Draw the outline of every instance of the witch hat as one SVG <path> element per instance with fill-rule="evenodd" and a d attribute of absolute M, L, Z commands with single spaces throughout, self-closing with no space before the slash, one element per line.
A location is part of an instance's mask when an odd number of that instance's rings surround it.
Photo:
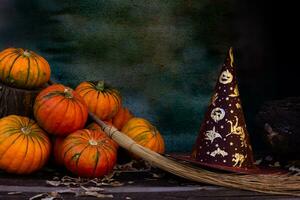
<path fill-rule="evenodd" d="M 200 131 L 195 144 L 193 148 L 192 155 L 186 156 L 173 156 L 193 163 L 222 170 L 243 173 L 260 173 L 263 171 L 254 165 L 253 155 L 248 133 L 247 131 L 238 88 L 236 74 L 236 67 L 234 61 L 233 52 L 232 48 L 230 48 L 224 63 L 210 103 L 206 112 L 204 120 L 201 126 Z"/>

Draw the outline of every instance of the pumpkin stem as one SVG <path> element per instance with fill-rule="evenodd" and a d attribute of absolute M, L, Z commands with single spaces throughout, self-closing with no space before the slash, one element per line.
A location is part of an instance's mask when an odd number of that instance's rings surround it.
<path fill-rule="evenodd" d="M 89 139 L 89 144 L 94 146 L 98 144 L 97 141 L 96 141 L 92 139 L 90 141 Z"/>
<path fill-rule="evenodd" d="M 98 81 L 96 86 L 95 86 L 97 90 L 102 91 L 105 89 L 105 85 L 103 79 L 102 81 Z"/>
<path fill-rule="evenodd" d="M 31 133 L 31 129 L 28 127 L 22 127 L 21 130 L 25 135 L 27 135 Z"/>
<path fill-rule="evenodd" d="M 73 98 L 73 96 L 72 92 L 70 88 L 65 88 L 64 91 L 64 96 L 67 98 Z"/>
<path fill-rule="evenodd" d="M 31 54 L 29 50 L 25 50 L 23 54 L 24 56 L 29 57 L 31 56 Z"/>

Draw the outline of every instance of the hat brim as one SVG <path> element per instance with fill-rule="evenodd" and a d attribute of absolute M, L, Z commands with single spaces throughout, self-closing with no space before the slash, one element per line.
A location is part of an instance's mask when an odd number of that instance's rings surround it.
<path fill-rule="evenodd" d="M 223 171 L 230 172 L 238 173 L 243 174 L 269 174 L 282 173 L 286 173 L 286 171 L 285 170 L 273 167 L 269 167 L 254 165 L 254 167 L 253 168 L 249 168 L 233 167 L 219 165 L 202 162 L 199 161 L 194 158 L 190 155 L 180 154 L 169 154 L 166 156 L 168 156 L 174 159 L 188 162 L 189 163 L 204 167 L 211 168 Z"/>

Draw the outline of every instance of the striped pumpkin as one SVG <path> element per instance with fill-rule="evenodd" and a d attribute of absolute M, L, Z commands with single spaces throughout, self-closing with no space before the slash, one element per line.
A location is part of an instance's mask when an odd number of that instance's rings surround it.
<path fill-rule="evenodd" d="M 28 50 L 24 50 L 20 48 L 9 48 L 0 52 L 0 77 L 1 81 L 9 85 L 15 86 L 19 88 L 24 88 L 29 89 L 38 88 L 42 86 L 49 81 L 51 72 L 50 67 L 47 61 L 42 57 L 32 51 Z"/>
<path fill-rule="evenodd" d="M 97 82 L 83 82 L 77 86 L 75 90 L 77 93 L 81 95 L 87 104 L 90 112 L 94 113 L 97 116 L 102 120 L 106 121 L 112 119 L 121 107 L 121 97 L 118 91 L 114 89 L 109 87 L 105 84 L 104 85 L 104 81 L 99 81 Z"/>
<path fill-rule="evenodd" d="M 83 99 L 75 91 L 70 88 L 60 84 L 55 84 L 46 88 L 39 93 L 35 101 L 33 109 L 34 111 L 34 115 L 39 125 L 43 128 L 49 133 L 54 135 L 65 136 L 79 129 L 83 128 L 87 120 L 88 114 L 88 110 L 86 105 Z"/>
<path fill-rule="evenodd" d="M 141 118 L 131 118 L 125 125 L 122 129 L 123 134 L 124 133 L 132 139 L 137 143 L 149 149 L 158 153 L 164 153 L 165 147 L 163 138 L 159 132 L 154 126 L 150 124 L 150 122 L 145 119 Z M 133 155 L 134 158 L 138 158 L 137 157 Z"/>
<path fill-rule="evenodd" d="M 121 130 L 126 123 L 132 118 L 133 118 L 133 115 L 127 108 L 121 107 L 116 115 L 113 117 L 112 122 L 115 127 L 119 130 Z"/>
<path fill-rule="evenodd" d="M 62 157 L 66 168 L 75 174 L 81 177 L 101 177 L 109 173 L 113 168 L 116 163 L 117 150 L 114 145 L 112 140 L 104 133 L 99 131 L 93 130 L 83 129 L 75 132 L 67 136 L 63 143 L 62 150 Z"/>
<path fill-rule="evenodd" d="M 42 168 L 49 158 L 51 144 L 45 132 L 38 126 L 36 122 L 28 118 L 15 115 L 10 115 L 1 119 L 0 120 L 0 168 L 6 171 L 11 173 L 22 174 L 28 174 Z"/>

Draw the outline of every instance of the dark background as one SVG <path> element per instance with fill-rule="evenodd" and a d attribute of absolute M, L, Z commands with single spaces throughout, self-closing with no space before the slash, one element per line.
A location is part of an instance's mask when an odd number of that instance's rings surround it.
<path fill-rule="evenodd" d="M 220 0 L 155 0 L 151 1 L 109 0 L 67 0 L 63 1 L 55 0 L 44 1 L 40 0 L 0 0 L 0 48 L 3 49 L 11 46 L 27 48 L 38 52 L 48 60 L 51 66 L 53 79 L 74 87 L 84 80 L 99 80 L 103 79 L 120 90 L 124 98 L 124 104 L 130 108 L 135 115 L 146 118 L 156 125 L 166 139 L 167 151 L 190 151 L 194 142 L 221 66 L 226 52 L 230 46 L 235 46 L 241 97 L 254 151 L 265 150 L 260 131 L 255 130 L 255 116 L 264 102 L 291 96 L 299 96 L 298 80 L 299 52 L 298 10 L 295 2 L 256 1 Z"/>

